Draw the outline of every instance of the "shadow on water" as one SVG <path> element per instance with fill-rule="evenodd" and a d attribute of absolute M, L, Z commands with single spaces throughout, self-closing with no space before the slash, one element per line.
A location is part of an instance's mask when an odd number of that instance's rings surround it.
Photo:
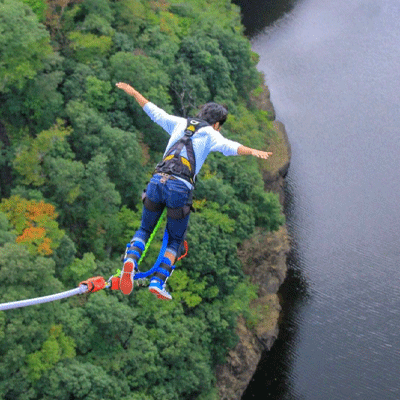
<path fill-rule="evenodd" d="M 285 214 L 288 215 L 288 228 L 291 239 L 291 250 L 288 256 L 287 262 L 288 268 L 288 274 L 286 279 L 280 288 L 279 293 L 282 309 L 279 327 L 279 335 L 271 350 L 263 353 L 254 375 L 249 385 L 243 395 L 241 400 L 260 399 L 288 400 L 291 399 L 302 400 L 301 395 L 292 393 L 291 380 L 292 382 L 292 375 L 291 371 L 294 360 L 296 343 L 298 343 L 299 327 L 299 317 L 301 310 L 310 299 L 311 296 L 306 279 L 302 274 L 301 256 L 298 253 L 296 246 L 295 229 L 291 229 L 291 215 L 293 216 L 294 208 L 294 196 L 291 189 L 290 184 L 286 183 L 285 192 Z"/>
<path fill-rule="evenodd" d="M 292 10 L 293 7 L 298 0 L 233 0 L 232 2 L 237 5 L 240 6 L 242 15 L 242 23 L 245 28 L 245 35 L 251 37 L 262 31 L 266 27 L 282 17 L 286 13 Z"/>

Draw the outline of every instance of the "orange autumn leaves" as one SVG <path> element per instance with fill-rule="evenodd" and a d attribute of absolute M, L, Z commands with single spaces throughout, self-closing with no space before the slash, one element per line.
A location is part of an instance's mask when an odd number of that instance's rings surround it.
<path fill-rule="evenodd" d="M 55 211 L 54 206 L 43 201 L 28 200 L 16 195 L 7 199 L 3 199 L 0 205 L 0 210 L 6 214 L 15 234 L 17 235 L 16 242 L 26 245 L 31 253 L 42 255 L 51 255 L 55 249 L 59 246 L 61 240 L 65 232 L 59 229 L 58 224 L 55 220 L 58 215 Z"/>

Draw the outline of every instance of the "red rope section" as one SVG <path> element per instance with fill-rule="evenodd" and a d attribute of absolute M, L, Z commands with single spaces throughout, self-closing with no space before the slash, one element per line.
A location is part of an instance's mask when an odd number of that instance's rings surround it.
<path fill-rule="evenodd" d="M 185 253 L 179 257 L 177 261 L 181 260 L 182 259 L 187 256 L 188 252 L 188 244 L 186 240 L 185 239 L 183 244 L 185 249 Z"/>

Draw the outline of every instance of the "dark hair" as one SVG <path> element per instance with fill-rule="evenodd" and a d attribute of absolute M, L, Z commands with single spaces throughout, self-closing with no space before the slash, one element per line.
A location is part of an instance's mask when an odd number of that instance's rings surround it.
<path fill-rule="evenodd" d="M 223 106 L 217 103 L 209 102 L 202 106 L 199 112 L 196 117 L 203 120 L 207 121 L 211 125 L 215 124 L 218 121 L 221 127 L 227 118 L 228 114 L 227 109 Z"/>

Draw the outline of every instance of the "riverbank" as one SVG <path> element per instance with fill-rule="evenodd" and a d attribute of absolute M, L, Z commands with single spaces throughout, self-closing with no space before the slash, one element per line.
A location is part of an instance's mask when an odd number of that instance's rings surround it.
<path fill-rule="evenodd" d="M 218 366 L 216 374 L 220 400 L 239 400 L 249 383 L 259 363 L 263 351 L 270 350 L 278 335 L 279 329 L 278 325 L 281 308 L 278 296 L 278 291 L 287 274 L 287 257 L 290 247 L 286 224 L 275 232 L 265 232 L 260 229 L 256 231 L 253 237 L 244 242 L 238 249 L 238 255 L 242 262 L 244 273 L 249 276 L 251 282 L 258 285 L 258 298 L 253 301 L 251 306 L 259 318 L 249 326 L 243 317 L 239 317 L 236 332 L 240 340 L 235 348 L 230 351 L 225 364 Z M 269 88 L 263 84 L 263 90 L 251 97 L 252 105 L 267 112 L 277 135 L 269 143 L 268 150 L 274 153 L 269 160 L 267 168 L 262 171 L 265 189 L 278 194 L 282 206 L 284 201 L 284 179 L 289 169 L 291 154 L 291 149 L 284 125 L 275 119 L 275 111 L 270 100 Z"/>

